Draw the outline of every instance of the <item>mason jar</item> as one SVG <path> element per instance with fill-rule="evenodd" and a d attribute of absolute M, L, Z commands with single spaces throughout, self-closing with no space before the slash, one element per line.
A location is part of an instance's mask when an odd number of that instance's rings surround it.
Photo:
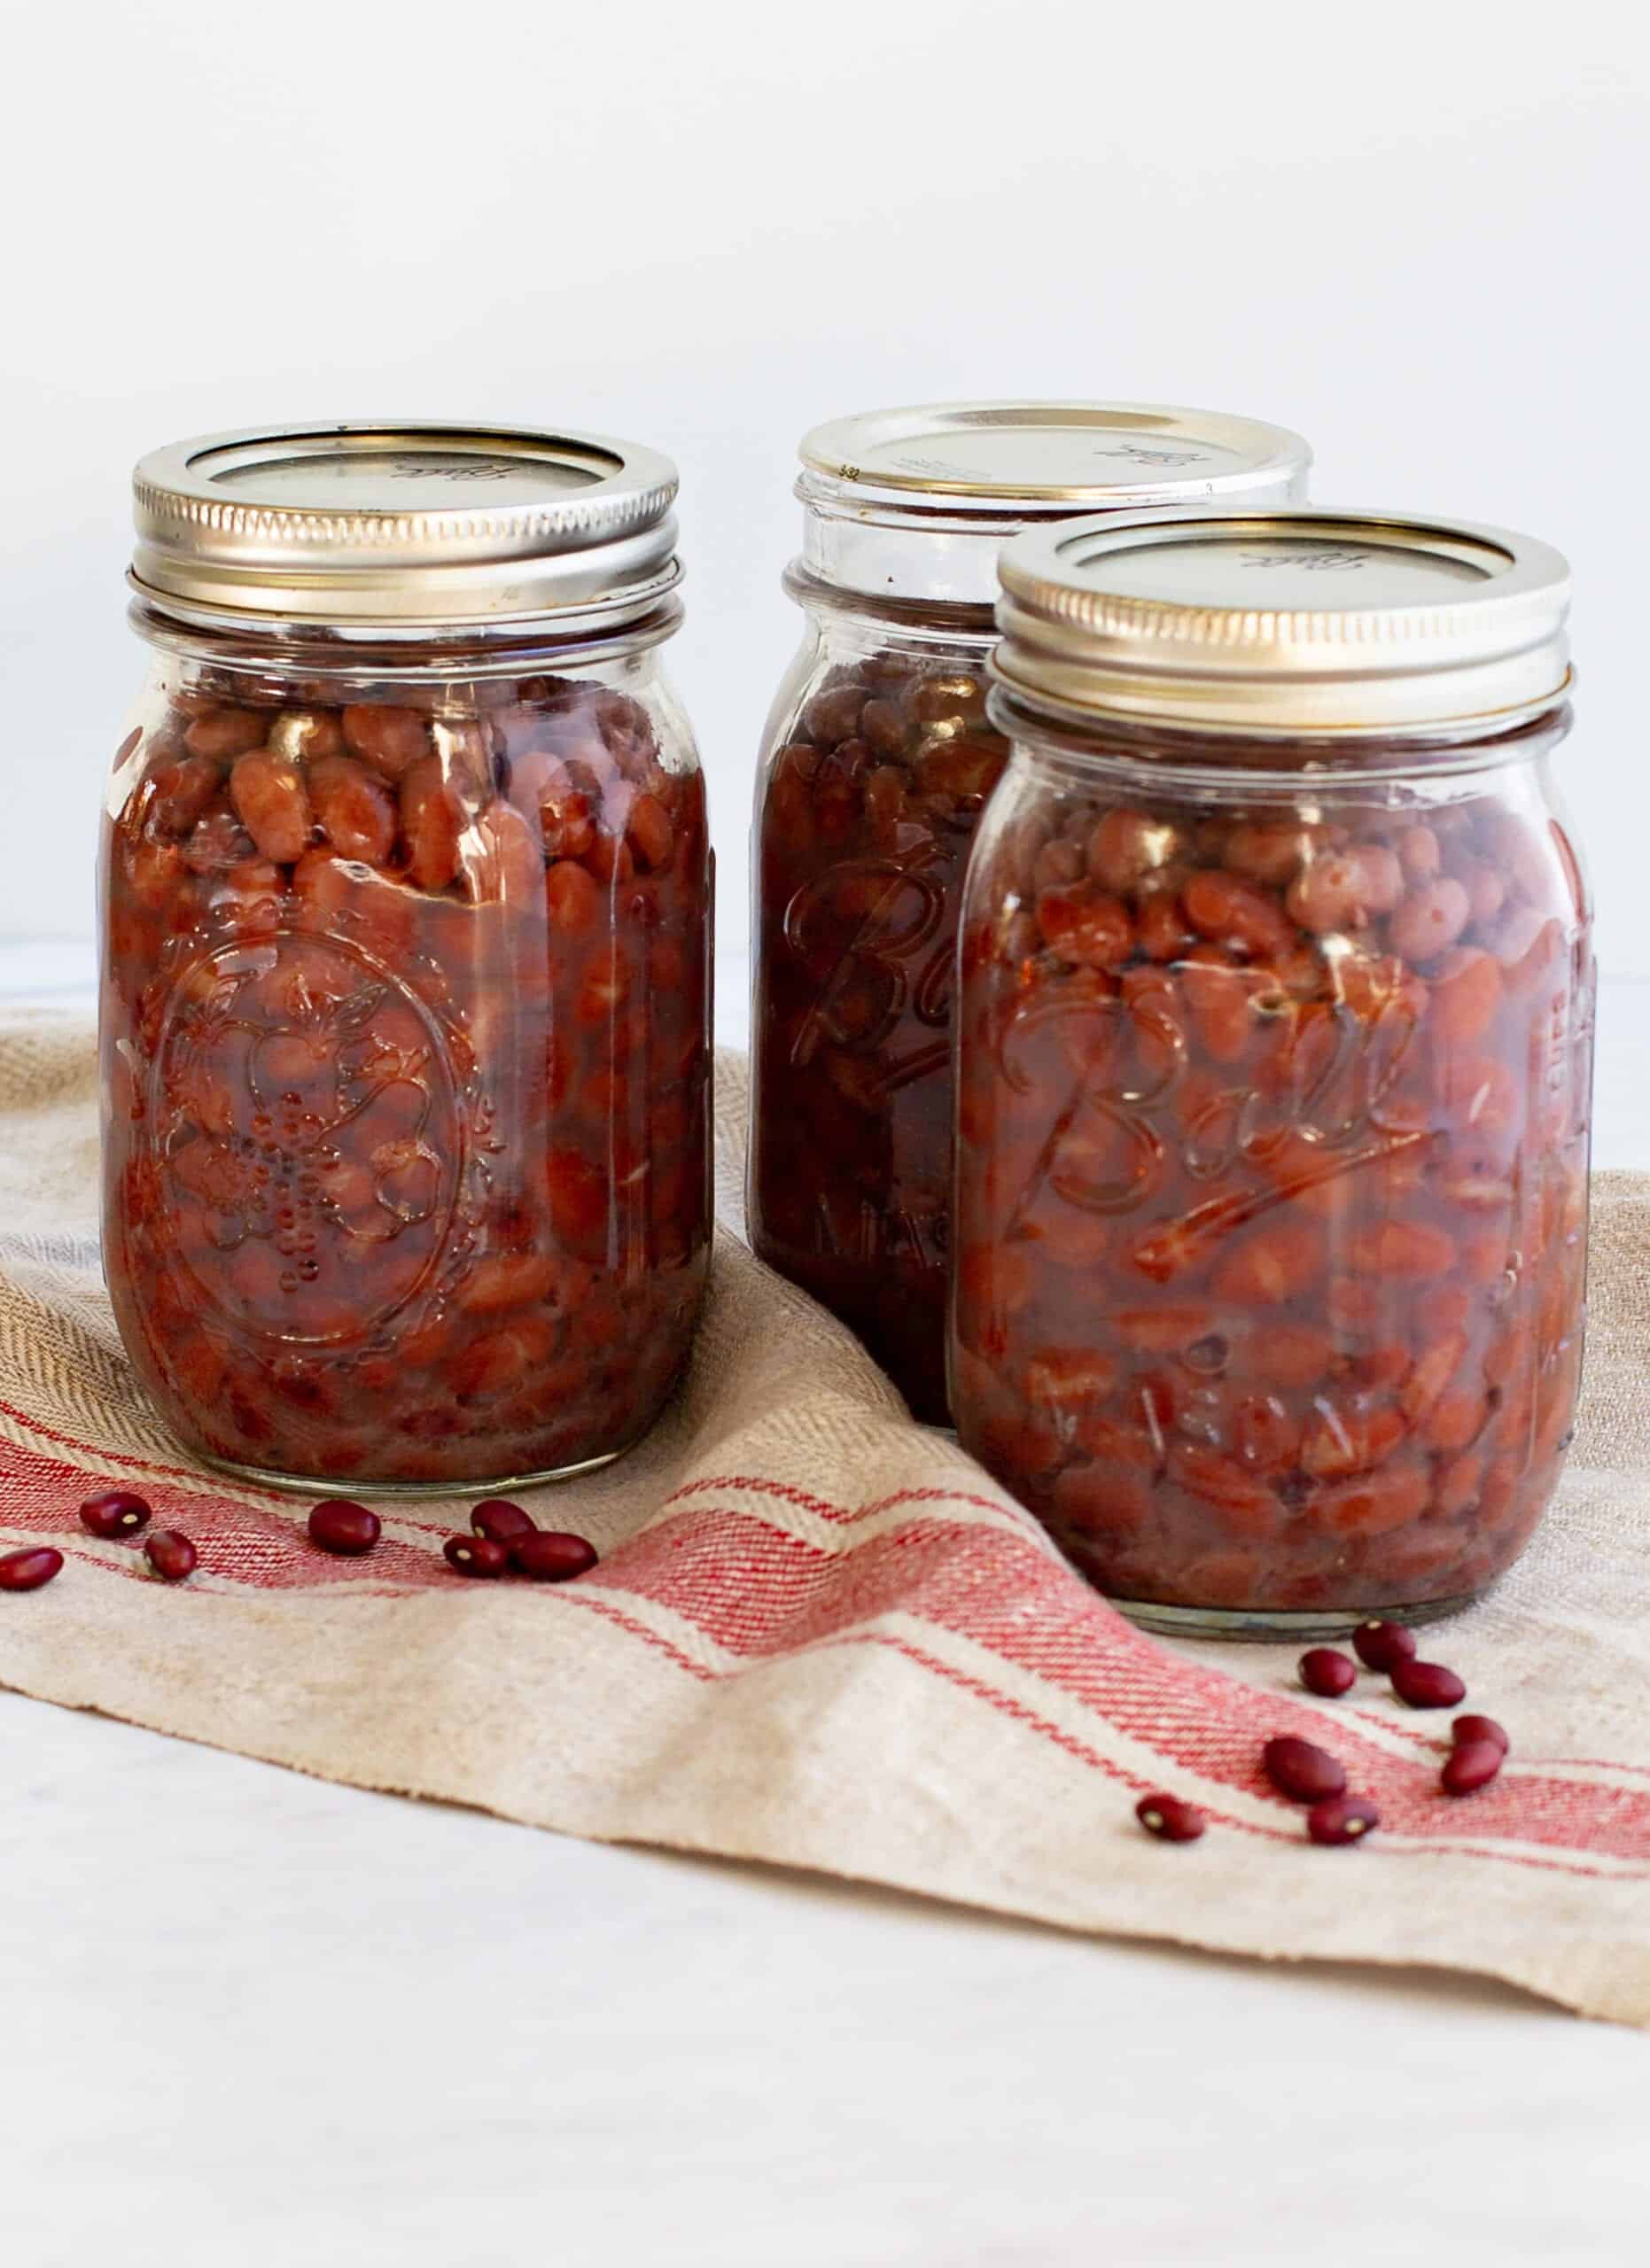
<path fill-rule="evenodd" d="M 806 617 L 802 646 L 777 694 L 762 744 L 754 838 L 753 984 L 749 1216 L 756 1252 L 832 1309 L 859 1334 L 922 1420 L 945 1422 L 945 1311 L 951 1231 L 952 1002 L 959 884 L 972 833 L 1008 753 L 985 710 L 997 549 L 1017 529 L 1101 509 L 1172 507 L 1214 497 L 1270 504 L 1303 493 L 1311 452 L 1296 434 L 1249 420 L 1193 410 L 1088 403 L 997 402 L 872 413 L 819 427 L 801 443 L 804 548 L 784 581 Z"/>
<path fill-rule="evenodd" d="M 1102 522 L 1024 537 L 1006 550 L 992 718 L 1014 754 L 973 849 L 962 917 L 957 1169 L 959 1246 L 950 1340 L 951 1387 L 961 1441 L 1040 1518 L 1075 1564 L 1140 1621 L 1167 1631 L 1331 1633 L 1368 1615 L 1422 1620 L 1473 1601 L 1518 1557 L 1553 1495 L 1572 1427 L 1583 1348 L 1594 978 L 1588 889 L 1553 779 L 1570 723 L 1565 562 L 1526 536 L 1452 522 L 1300 509 Z"/>
<path fill-rule="evenodd" d="M 685 1357 L 706 1277 L 711 858 L 695 742 L 663 671 L 662 648 L 680 623 L 673 465 L 652 451 L 587 434 L 365 424 L 285 427 L 207 437 L 160 450 L 136 469 L 132 621 L 149 649 L 148 675 L 109 781 L 101 864 L 105 1267 L 123 1344 L 160 1412 L 191 1451 L 271 1485 L 450 1492 L 564 1475 L 617 1456 L 650 1426 Z"/>

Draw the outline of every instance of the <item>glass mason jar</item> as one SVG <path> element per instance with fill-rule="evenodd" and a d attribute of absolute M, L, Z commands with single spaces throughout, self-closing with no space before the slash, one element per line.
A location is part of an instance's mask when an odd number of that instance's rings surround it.
<path fill-rule="evenodd" d="M 134 623 L 152 650 L 148 678 L 109 781 L 101 874 L 105 1273 L 124 1346 L 164 1418 L 194 1452 L 271 1484 L 448 1493 L 572 1472 L 617 1456 L 650 1426 L 685 1357 L 704 1284 L 708 1253 L 711 862 L 697 755 L 659 657 L 680 617 L 671 463 L 623 442 L 519 431 L 342 426 L 225 435 L 162 450 L 137 468 Z"/>
<path fill-rule="evenodd" d="M 1328 1633 L 1369 1614 L 1421 1620 L 1469 1603 L 1518 1557 L 1552 1495 L 1572 1426 L 1583 1342 L 1594 973 L 1587 887 L 1552 786 L 1552 760 L 1568 730 L 1565 563 L 1546 547 L 1498 530 L 1305 511 L 1091 524 L 1009 548 L 992 713 L 1015 755 L 977 841 L 965 889 L 959 1048 L 958 1254 L 950 1343 L 951 1386 L 961 1441 L 1039 1515 L 1075 1564 L 1140 1622 L 1165 1630 Z"/>
<path fill-rule="evenodd" d="M 830 1308 L 859 1334 L 922 1420 L 946 1422 L 945 1318 L 951 1225 L 952 995 L 961 874 L 977 820 L 1004 766 L 1008 748 L 985 713 L 998 548 L 1021 527 L 1101 509 L 1169 506 L 1216 497 L 1277 503 L 1303 493 L 1311 452 L 1296 435 L 1250 421 L 1196 411 L 1096 404 L 992 403 L 874 413 L 817 428 L 801 444 L 805 549 L 784 579 L 806 617 L 803 645 L 775 698 L 762 746 L 753 845 L 753 986 L 749 1215 L 758 1254 Z"/>

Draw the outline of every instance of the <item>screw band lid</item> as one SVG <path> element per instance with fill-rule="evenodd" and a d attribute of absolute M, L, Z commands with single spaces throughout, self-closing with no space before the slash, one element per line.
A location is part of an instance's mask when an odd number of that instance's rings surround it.
<path fill-rule="evenodd" d="M 1026 532 L 1002 550 L 994 675 L 1008 692 L 1031 710 L 1299 736 L 1415 732 L 1536 715 L 1560 697 L 1568 680 L 1568 565 L 1545 543 L 1501 528 L 1424 517 L 1300 506 L 1275 511 L 1204 510 L 1189 515 L 1111 517 Z"/>
<path fill-rule="evenodd" d="M 797 493 L 807 507 L 803 568 L 825 584 L 869 595 L 990 607 L 996 597 L 994 550 L 1021 528 L 1098 512 L 1177 508 L 1225 500 L 1278 504 L 1304 493 L 1311 450 L 1299 434 L 1249 418 L 1187 408 L 1093 401 L 989 400 L 881 410 L 842 418 L 814 428 L 802 439 Z"/>
<path fill-rule="evenodd" d="M 398 631 L 644 611 L 681 579 L 673 507 L 678 484 L 674 464 L 651 449 L 592 433 L 395 421 L 254 428 L 188 439 L 148 454 L 134 471 L 134 584 L 161 611 Z"/>

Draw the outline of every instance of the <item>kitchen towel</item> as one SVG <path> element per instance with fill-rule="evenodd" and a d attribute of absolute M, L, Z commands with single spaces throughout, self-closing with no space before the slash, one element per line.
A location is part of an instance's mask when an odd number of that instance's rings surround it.
<path fill-rule="evenodd" d="M 755 1260 L 740 1236 L 744 1064 L 718 1064 L 718 1244 L 708 1306 L 688 1375 L 654 1433 L 616 1466 L 528 1499 L 541 1522 L 588 1534 L 601 1564 L 567 1587 L 470 1582 L 448 1569 L 440 1544 L 468 1519 L 459 1501 L 385 1506 L 384 1541 L 368 1559 L 329 1558 L 307 1541 L 305 1504 L 196 1468 L 149 1410 L 122 1356 L 101 1283 L 96 1244 L 97 1081 L 90 1030 L 79 1018 L 12 1009 L 0 1035 L 0 1550 L 50 1540 L 69 1563 L 44 1590 L 0 1596 L 0 1684 L 350 1783 L 469 1804 L 549 1829 L 825 1870 L 1086 1931 L 1111 1931 L 1267 1957 L 1432 1965 L 1493 1974 L 1595 2016 L 1650 2025 L 1650 1178 L 1607 1174 L 1595 1184 L 1590 1348 L 1580 1428 L 1557 1505 L 1524 1558 L 1492 1596 L 1428 1641 L 1512 1733 L 1514 1759 L 1490 1790 L 1454 1802 L 1436 1784 L 1448 1719 L 1404 1711 L 1371 1676 L 1343 1703 L 1314 1702 L 1294 1682 L 1295 1647 L 1169 1645 L 1136 1631 L 1073 1574 L 1030 1518 L 946 1435 L 918 1426 L 850 1333 Z M 1354 1852 L 1316 1849 L 1257 1769 L 1263 1740 L 1288 1731 L 1329 1744 L 1382 1812 L 1381 1832 Z M 136 1487 L 200 1546 L 201 1571 L 176 1588 L 152 1580 L 136 1546 L 93 1541 L 75 1518 L 81 1497 L 111 1482 Z M 1161 1788 L 1202 1806 L 1210 1830 L 1187 1848 L 1152 1842 L 1132 1818 L 1138 1796 Z"/>

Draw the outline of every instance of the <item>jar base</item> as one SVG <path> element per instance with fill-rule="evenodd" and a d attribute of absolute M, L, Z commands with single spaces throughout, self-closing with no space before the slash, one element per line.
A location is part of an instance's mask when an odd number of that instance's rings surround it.
<path fill-rule="evenodd" d="M 481 1499 L 576 1479 L 608 1466 L 627 1454 L 634 1443 L 561 1467 L 512 1473 L 473 1481 L 376 1481 L 346 1474 L 332 1483 L 315 1476 L 297 1476 L 271 1468 L 261 1468 L 217 1457 L 199 1449 L 191 1452 L 199 1464 L 238 1481 L 278 1493 L 315 1499 L 325 1495 L 341 1493 L 375 1501 L 412 1501 L 447 1498 Z"/>
<path fill-rule="evenodd" d="M 1377 1619 L 1417 1627 L 1459 1613 L 1487 1594 L 1485 1588 L 1441 1600 L 1413 1604 L 1379 1604 L 1355 1611 L 1336 1612 L 1332 1610 L 1280 1611 L 1184 1607 L 1120 1598 L 1108 1594 L 1109 1603 L 1136 1627 L 1160 1636 L 1264 1643 L 1343 1640 L 1363 1622 Z"/>

